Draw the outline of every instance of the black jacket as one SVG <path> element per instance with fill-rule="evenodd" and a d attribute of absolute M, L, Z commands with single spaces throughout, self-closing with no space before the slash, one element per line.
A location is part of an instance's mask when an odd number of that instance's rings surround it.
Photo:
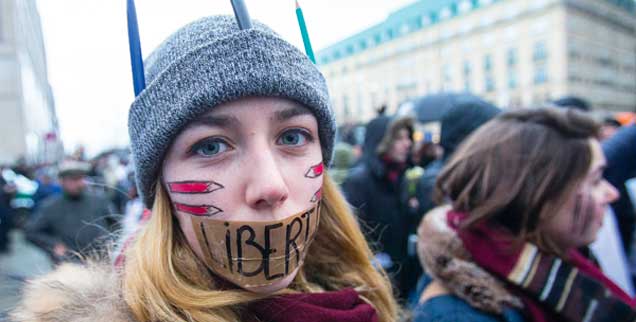
<path fill-rule="evenodd" d="M 342 185 L 343 191 L 348 201 L 353 207 L 361 223 L 364 232 L 372 248 L 378 253 L 388 253 L 394 265 L 388 269 L 389 273 L 394 275 L 394 281 L 405 297 L 405 290 L 415 285 L 416 277 L 410 276 L 404 264 L 407 257 L 408 226 L 409 220 L 407 211 L 404 189 L 405 189 L 404 172 L 400 173 L 397 181 L 393 182 L 389 181 L 386 175 L 387 169 L 384 163 L 375 152 L 387 129 L 391 120 L 389 117 L 382 116 L 371 121 L 367 127 L 362 159 L 357 166 L 352 169 Z M 412 283 L 407 282 L 408 278 L 413 279 Z"/>
<path fill-rule="evenodd" d="M 636 227 L 636 214 L 625 185 L 625 181 L 636 176 L 636 125 L 630 125 L 622 128 L 612 137 L 602 143 L 603 150 L 607 160 L 607 167 L 605 171 L 604 176 L 609 182 L 617 188 L 620 193 L 620 198 L 611 205 L 615 213 L 623 244 L 626 253 L 628 257 L 632 250 L 632 244 Z"/>

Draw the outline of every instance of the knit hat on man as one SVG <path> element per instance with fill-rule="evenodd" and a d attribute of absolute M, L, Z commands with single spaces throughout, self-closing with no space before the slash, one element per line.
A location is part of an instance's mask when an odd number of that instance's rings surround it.
<path fill-rule="evenodd" d="M 129 132 L 139 191 L 147 207 L 151 207 L 154 201 L 155 189 L 165 154 L 176 136 L 188 123 L 217 105 L 244 97 L 253 96 L 281 97 L 296 101 L 307 107 L 317 119 L 324 163 L 330 165 L 335 134 L 335 120 L 330 105 L 326 82 L 316 66 L 299 50 L 281 38 L 265 25 L 254 21 L 252 29 L 240 30 L 234 18 L 230 16 L 214 16 L 200 19 L 181 28 L 162 43 L 145 61 L 145 77 L 147 86 L 136 98 L 131 107 L 129 115 Z"/>

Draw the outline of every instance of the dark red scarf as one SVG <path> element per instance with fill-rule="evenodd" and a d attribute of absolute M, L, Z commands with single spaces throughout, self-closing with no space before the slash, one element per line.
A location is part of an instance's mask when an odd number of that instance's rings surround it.
<path fill-rule="evenodd" d="M 369 304 L 363 301 L 355 290 L 351 289 L 345 289 L 343 290 L 330 292 L 294 294 L 275 297 L 256 302 L 249 306 L 249 311 L 255 315 L 259 322 L 372 322 L 377 322 L 378 318 L 375 309 Z"/>
<path fill-rule="evenodd" d="M 447 214 L 448 225 L 456 230 L 464 246 L 478 265 L 494 274 L 500 279 L 506 282 L 512 292 L 524 302 L 525 312 L 531 321 L 541 322 L 564 321 L 606 321 L 619 322 L 636 320 L 635 301 L 602 273 L 600 269 L 576 251 L 570 252 L 565 260 L 542 251 L 530 243 L 525 243 L 516 247 L 513 241 L 514 237 L 506 230 L 485 224 L 480 224 L 470 229 L 458 229 L 463 221 L 469 215 L 452 211 Z"/>
<path fill-rule="evenodd" d="M 383 155 L 381 159 L 385 166 L 385 179 L 394 184 L 397 183 L 400 177 L 404 172 L 406 170 L 407 166 L 406 162 L 397 162 L 390 158 L 389 156 Z"/>

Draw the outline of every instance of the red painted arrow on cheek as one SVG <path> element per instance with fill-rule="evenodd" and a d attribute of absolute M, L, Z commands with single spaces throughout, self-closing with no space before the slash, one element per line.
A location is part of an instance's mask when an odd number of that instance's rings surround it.
<path fill-rule="evenodd" d="M 171 193 L 190 194 L 210 193 L 224 188 L 224 186 L 218 183 L 211 181 L 182 181 L 180 182 L 172 182 L 168 183 L 168 188 Z"/>
<path fill-rule="evenodd" d="M 324 170 L 324 165 L 322 162 L 318 164 L 313 166 L 305 173 L 305 177 L 310 178 L 316 178 L 322 175 Z"/>
<path fill-rule="evenodd" d="M 322 189 L 319 189 L 312 197 L 310 201 L 310 202 L 315 203 L 317 202 L 321 199 L 322 195 Z"/>
<path fill-rule="evenodd" d="M 221 209 L 211 205 L 189 205 L 175 202 L 174 205 L 176 210 L 196 216 L 213 216 L 219 213 L 224 212 Z"/>

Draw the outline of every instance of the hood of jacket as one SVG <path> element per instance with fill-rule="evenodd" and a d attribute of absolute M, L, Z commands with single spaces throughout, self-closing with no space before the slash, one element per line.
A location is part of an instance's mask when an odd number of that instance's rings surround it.
<path fill-rule="evenodd" d="M 367 165 L 373 175 L 379 178 L 384 177 L 386 171 L 384 163 L 381 159 L 382 151 L 387 151 L 397 136 L 399 129 L 406 128 L 409 132 L 409 137 L 412 137 L 413 131 L 413 119 L 409 117 L 400 117 L 396 118 L 382 115 L 375 118 L 368 123 L 365 129 L 365 139 L 362 148 L 362 154 L 360 161 Z M 410 156 L 406 163 L 410 164 Z"/>
<path fill-rule="evenodd" d="M 105 264 L 90 263 L 85 265 L 73 264 L 63 264 L 53 272 L 29 282 L 24 287 L 22 300 L 10 314 L 11 321 L 20 322 L 57 322 L 61 321 L 76 322 L 134 322 L 132 315 L 122 296 L 120 274 L 111 264 Z"/>
<path fill-rule="evenodd" d="M 505 287 L 503 283 L 473 262 L 470 255 L 463 245 L 461 240 L 453 229 L 447 225 L 446 214 L 451 208 L 447 206 L 436 208 L 427 213 L 418 228 L 418 237 L 417 250 L 420 261 L 426 273 L 438 281 L 452 294 L 464 300 L 474 308 L 490 313 L 501 314 L 505 308 L 522 308 L 522 301 L 510 293 Z"/>
<path fill-rule="evenodd" d="M 458 96 L 448 102 L 451 106 L 442 118 L 441 123 L 440 144 L 444 149 L 444 154 L 446 159 L 451 156 L 461 143 L 473 132 L 482 125 L 497 116 L 501 111 L 499 108 L 476 97 L 475 96 Z"/>

